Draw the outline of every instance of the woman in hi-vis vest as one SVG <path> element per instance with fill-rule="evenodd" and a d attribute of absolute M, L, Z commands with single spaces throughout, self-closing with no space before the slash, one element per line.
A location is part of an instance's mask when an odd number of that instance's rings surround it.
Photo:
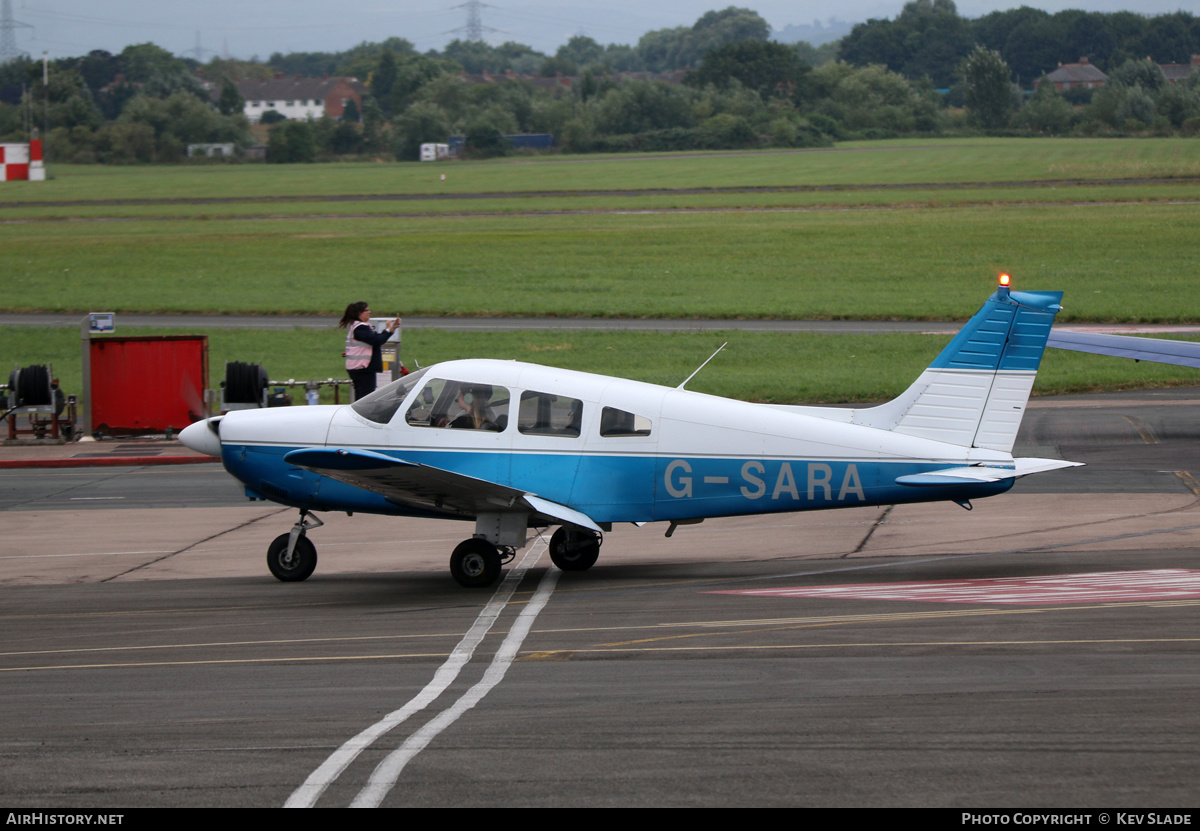
<path fill-rule="evenodd" d="M 355 401 L 375 391 L 377 374 L 382 371 L 381 346 L 388 341 L 392 334 L 400 325 L 401 319 L 397 317 L 387 322 L 385 331 L 376 332 L 370 324 L 371 311 L 367 302 L 356 302 L 348 305 L 339 323 L 339 327 L 347 329 L 346 344 L 344 354 L 347 370 L 355 390 Z"/>

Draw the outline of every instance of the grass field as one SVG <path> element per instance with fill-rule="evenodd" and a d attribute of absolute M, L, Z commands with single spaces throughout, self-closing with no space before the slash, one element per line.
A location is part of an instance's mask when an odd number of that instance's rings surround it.
<path fill-rule="evenodd" d="M 8 311 L 139 311 L 335 315 L 355 298 L 409 314 L 443 315 L 946 319 L 962 319 L 973 313 L 1001 270 L 1013 273 L 1018 288 L 1062 289 L 1068 293 L 1063 320 L 1179 322 L 1200 320 L 1194 275 L 1197 206 L 1188 204 L 1061 206 L 1028 205 L 950 209 L 604 215 L 586 216 L 187 222 L 51 223 L 0 226 L 0 247 L 8 264 L 1 307 Z"/>
<path fill-rule="evenodd" d="M 702 153 L 646 155 L 518 157 L 484 162 L 422 163 L 353 163 L 326 165 L 185 165 L 172 168 L 50 165 L 53 181 L 12 185 L 0 203 L 15 201 L 306 197 L 344 195 L 559 191 L 802 186 L 857 186 L 861 185 L 1104 179 L 1112 178 L 1200 177 L 1200 149 L 1194 139 L 1009 139 L 982 138 L 845 142 L 832 149 L 743 153 Z"/>
<path fill-rule="evenodd" d="M 53 166 L 53 182 L 6 184 L 0 194 L 0 253 L 5 264 L 0 310 L 309 314 L 335 317 L 351 299 L 407 314 L 628 317 L 966 319 L 992 290 L 997 271 L 1010 271 L 1018 289 L 1063 289 L 1066 321 L 1200 322 L 1194 272 L 1200 207 L 1200 141 L 1178 139 L 1102 140 L 975 139 L 851 143 L 831 150 L 629 157 L 547 157 L 446 164 L 219 165 L 164 167 Z M 875 400 L 897 393 L 941 347 L 917 336 L 910 359 L 895 335 L 815 343 L 815 336 L 732 334 L 742 357 L 727 379 L 715 366 L 704 372 L 714 392 L 771 401 Z M 405 348 L 425 363 L 462 355 L 512 356 L 675 384 L 716 347 L 711 336 L 619 335 L 599 346 L 585 333 L 522 345 L 505 337 L 419 334 Z M 342 372 L 333 347 L 313 334 L 213 333 L 214 384 L 225 359 L 262 361 L 275 377 L 324 377 Z M 1187 381 L 1193 373 L 1123 363 L 1057 354 L 1047 365 L 1038 389 L 1068 390 Z M 52 360 L 35 352 L 46 343 L 0 329 L 0 358 L 25 364 Z"/>
<path fill-rule="evenodd" d="M 404 360 L 410 368 L 446 360 L 483 356 L 532 362 L 677 386 L 724 342 L 730 345 L 687 386 L 694 391 L 749 400 L 783 403 L 873 402 L 887 400 L 902 392 L 950 340 L 948 336 L 893 334 L 871 336 L 721 332 L 698 334 L 680 333 L 541 331 L 493 333 L 418 330 L 404 334 Z M 344 378 L 340 354 L 344 336 L 341 330 L 264 331 L 215 329 L 208 332 L 211 387 L 222 382 L 226 361 L 262 363 L 272 380 Z M 1037 380 L 1037 395 L 1193 384 L 1200 379 L 1195 370 L 1049 349 Z M 0 342 L 5 345 L 5 355 L 30 356 L 19 363 L 51 363 L 65 391 L 80 390 L 80 343 L 77 329 L 42 330 L 28 327 L 0 327 Z M 194 330 L 121 328 L 120 335 L 197 334 Z M 333 403 L 333 391 L 322 391 L 322 402 Z M 298 402 L 304 391 L 292 389 Z"/>

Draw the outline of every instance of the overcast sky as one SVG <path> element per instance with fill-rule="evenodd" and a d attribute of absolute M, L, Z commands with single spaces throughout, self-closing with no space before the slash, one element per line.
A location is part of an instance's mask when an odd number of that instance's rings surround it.
<path fill-rule="evenodd" d="M 116 53 L 128 45 L 150 41 L 178 55 L 195 52 L 198 37 L 205 62 L 214 54 L 265 59 L 273 52 L 308 51 L 341 51 L 359 43 L 398 35 L 412 41 L 419 50 L 439 49 L 461 33 L 468 14 L 457 0 L 142 0 L 11 0 L 14 20 L 34 27 L 15 30 L 18 47 L 36 58 L 46 51 L 52 57 L 77 56 L 97 48 Z M 729 5 L 728 0 L 659 0 L 650 7 L 638 0 L 497 0 L 481 9 L 486 41 L 495 45 L 511 39 L 549 54 L 573 35 L 584 34 L 602 43 L 634 43 L 648 30 L 693 24 L 702 13 Z M 762 0 L 733 3 L 759 12 L 777 31 L 790 24 L 809 24 L 835 17 L 850 24 L 872 18 L 895 18 L 904 0 L 846 0 L 834 5 L 814 0 Z M 1181 10 L 1200 15 L 1198 0 L 1033 0 L 1025 4 L 1053 12 L 1068 8 L 1102 11 L 1134 10 L 1149 15 Z M 971 18 L 1023 4 L 993 0 L 960 0 L 959 13 Z"/>

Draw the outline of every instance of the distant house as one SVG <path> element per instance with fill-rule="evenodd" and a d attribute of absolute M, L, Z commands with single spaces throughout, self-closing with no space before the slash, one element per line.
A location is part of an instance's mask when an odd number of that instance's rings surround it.
<path fill-rule="evenodd" d="M 368 92 L 367 87 L 355 78 L 331 77 L 316 79 L 277 77 L 268 81 L 237 81 L 238 92 L 245 101 L 244 113 L 251 123 L 259 123 L 265 111 L 274 111 L 288 119 L 318 119 L 325 116 L 335 119 L 342 118 L 348 100 L 353 100 L 358 110 L 362 112 L 362 96 Z"/>
<path fill-rule="evenodd" d="M 1104 85 L 1108 78 L 1106 74 L 1090 63 L 1087 57 L 1081 57 L 1078 63 L 1064 64 L 1059 64 L 1058 68 L 1047 74 L 1047 78 L 1059 92 L 1077 88 L 1094 89 Z"/>
<path fill-rule="evenodd" d="M 1179 82 L 1186 81 L 1193 70 L 1200 66 L 1200 55 L 1192 55 L 1190 64 L 1162 64 L 1160 67 L 1167 81 L 1172 84 Z"/>

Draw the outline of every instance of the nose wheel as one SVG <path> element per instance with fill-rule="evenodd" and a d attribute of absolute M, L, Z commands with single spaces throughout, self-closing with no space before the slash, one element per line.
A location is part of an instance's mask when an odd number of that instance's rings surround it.
<path fill-rule="evenodd" d="M 306 531 L 325 524 L 307 511 L 302 511 L 300 519 L 289 532 L 276 537 L 268 548 L 267 561 L 268 567 L 273 576 L 283 582 L 296 582 L 306 580 L 314 571 L 317 564 L 317 555 L 315 546 L 306 538 Z"/>

